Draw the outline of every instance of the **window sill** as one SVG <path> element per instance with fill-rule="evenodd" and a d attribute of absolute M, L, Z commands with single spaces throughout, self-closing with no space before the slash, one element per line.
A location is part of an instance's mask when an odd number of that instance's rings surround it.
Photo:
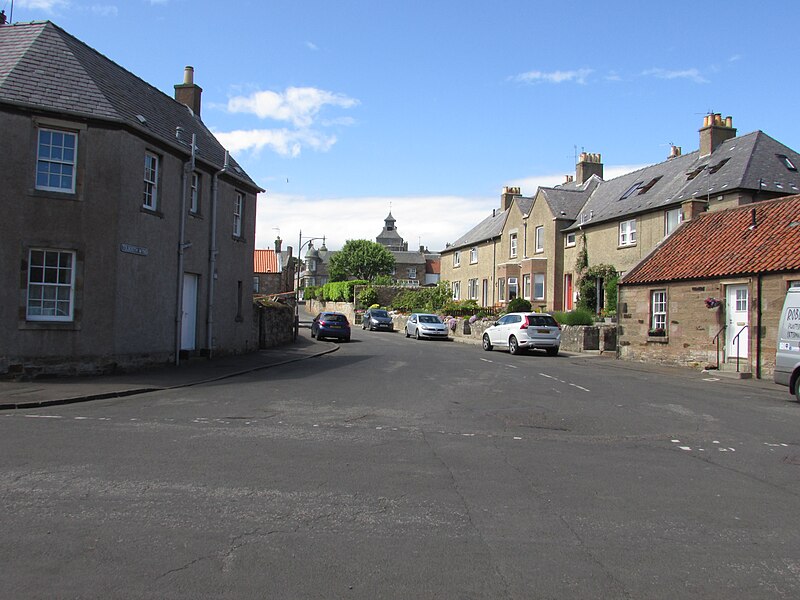
<path fill-rule="evenodd" d="M 633 244 L 619 245 L 618 246 L 618 250 L 621 250 L 630 248 L 634 248 L 638 245 L 635 243 L 631 243 Z"/>
<path fill-rule="evenodd" d="M 204 218 L 202 214 L 198 212 L 195 212 L 189 211 L 189 216 L 193 218 L 202 220 Z"/>
<path fill-rule="evenodd" d="M 75 192 L 69 191 L 46 190 L 35 188 L 28 190 L 29 196 L 36 198 L 57 200 L 78 201 L 80 200 L 79 195 Z"/>
<path fill-rule="evenodd" d="M 155 216 L 162 219 L 164 218 L 164 214 L 160 211 L 156 209 L 149 208 L 144 206 L 140 206 L 140 212 L 150 215 Z"/>
<path fill-rule="evenodd" d="M 232 240 L 237 243 L 246 243 L 246 239 L 245 238 L 240 236 L 232 235 Z"/>
<path fill-rule="evenodd" d="M 80 323 L 73 321 L 26 321 L 19 322 L 18 326 L 18 330 L 22 330 L 35 331 L 39 330 L 58 331 L 78 331 L 82 329 Z"/>
<path fill-rule="evenodd" d="M 650 336 L 648 335 L 646 339 L 647 343 L 667 344 L 669 341 L 669 336 Z"/>

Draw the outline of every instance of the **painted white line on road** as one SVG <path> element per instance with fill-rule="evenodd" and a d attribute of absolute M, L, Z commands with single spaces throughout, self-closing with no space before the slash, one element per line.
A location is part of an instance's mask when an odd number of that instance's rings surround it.
<path fill-rule="evenodd" d="M 514 365 L 504 365 L 507 366 L 508 368 L 517 369 L 518 369 L 518 367 Z"/>
<path fill-rule="evenodd" d="M 60 419 L 64 418 L 62 416 L 52 415 L 25 415 L 25 417 L 30 418 L 37 418 L 56 419 Z"/>
<path fill-rule="evenodd" d="M 581 390 L 586 392 L 590 392 L 590 390 L 579 385 L 572 383 L 568 384 L 573 387 L 575 387 Z"/>
<path fill-rule="evenodd" d="M 552 379 L 556 379 L 556 378 L 550 375 L 544 373 L 540 373 L 538 374 L 544 377 Z"/>
<path fill-rule="evenodd" d="M 685 446 L 679 446 L 680 449 L 686 451 L 691 451 L 691 447 Z"/>
<path fill-rule="evenodd" d="M 494 361 L 487 359 L 483 358 L 479 359 L 484 362 L 491 363 L 495 362 Z"/>
<path fill-rule="evenodd" d="M 702 381 L 713 382 L 720 381 L 720 379 L 718 378 L 703 378 Z"/>

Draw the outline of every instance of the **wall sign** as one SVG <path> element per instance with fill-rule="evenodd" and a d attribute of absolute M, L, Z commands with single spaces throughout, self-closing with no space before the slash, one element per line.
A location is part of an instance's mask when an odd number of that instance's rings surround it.
<path fill-rule="evenodd" d="M 148 249 L 144 247 L 141 247 L 123 243 L 119 245 L 121 252 L 125 253 L 134 254 L 142 256 L 148 256 Z"/>

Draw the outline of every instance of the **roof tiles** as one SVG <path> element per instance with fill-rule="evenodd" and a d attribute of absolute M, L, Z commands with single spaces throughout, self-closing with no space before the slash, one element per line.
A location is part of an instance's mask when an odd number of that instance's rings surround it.
<path fill-rule="evenodd" d="M 679 280 L 702 279 L 749 274 L 800 270 L 800 194 L 779 199 L 751 204 L 727 210 L 702 213 L 697 217 L 684 223 L 656 249 L 623 278 L 622 284 L 640 284 Z"/>

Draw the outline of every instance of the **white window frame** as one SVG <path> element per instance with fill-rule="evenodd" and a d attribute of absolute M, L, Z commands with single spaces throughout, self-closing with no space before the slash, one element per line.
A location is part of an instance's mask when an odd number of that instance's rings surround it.
<path fill-rule="evenodd" d="M 198 172 L 194 171 L 192 174 L 191 183 L 191 190 L 189 211 L 194 214 L 199 214 L 200 210 L 200 193 L 201 177 Z"/>
<path fill-rule="evenodd" d="M 476 264 L 478 261 L 478 248 L 473 246 L 470 250 L 470 264 Z"/>
<path fill-rule="evenodd" d="M 260 285 L 260 279 L 258 276 L 254 276 L 253 279 L 253 293 L 259 293 Z"/>
<path fill-rule="evenodd" d="M 533 300 L 545 300 L 545 275 L 542 273 L 534 273 L 533 290 Z"/>
<path fill-rule="evenodd" d="M 158 207 L 158 185 L 160 165 L 160 159 L 158 155 L 150 152 L 145 152 L 144 165 L 144 175 L 143 208 L 155 211 Z"/>
<path fill-rule="evenodd" d="M 651 307 L 650 328 L 651 330 L 662 329 L 666 332 L 667 316 L 667 293 L 665 289 L 651 290 Z"/>
<path fill-rule="evenodd" d="M 683 221 L 683 214 L 682 210 L 680 207 L 671 209 L 665 211 L 665 237 L 670 235 Z"/>
<path fill-rule="evenodd" d="M 514 298 L 519 297 L 519 289 L 518 278 L 514 277 L 508 277 L 508 295 L 509 301 L 513 299 L 512 296 L 512 289 L 514 293 Z"/>
<path fill-rule="evenodd" d="M 478 278 L 468 279 L 468 291 L 467 295 L 469 299 L 477 300 L 478 296 Z"/>
<path fill-rule="evenodd" d="M 452 294 L 453 300 L 460 300 L 461 292 L 461 290 L 460 281 L 455 281 L 451 283 L 452 289 Z"/>
<path fill-rule="evenodd" d="M 544 226 L 537 226 L 535 229 L 535 253 L 540 253 L 544 252 Z"/>
<path fill-rule="evenodd" d="M 522 295 L 524 299 L 529 300 L 531 299 L 531 278 L 530 274 L 526 274 L 522 276 L 523 283 L 522 285 L 523 291 Z"/>
<path fill-rule="evenodd" d="M 453 266 L 455 267 L 459 267 L 460 265 L 460 250 L 455 250 L 453 256 Z"/>
<path fill-rule="evenodd" d="M 233 219 L 233 236 L 238 238 L 242 237 L 243 217 L 245 199 L 244 197 L 244 193 L 236 191 L 234 202 Z"/>
<path fill-rule="evenodd" d="M 636 245 L 636 218 L 619 222 L 619 246 L 631 246 Z"/>
<path fill-rule="evenodd" d="M 407 271 L 408 271 L 408 278 L 411 279 L 416 279 L 417 277 L 417 269 L 413 267 L 409 267 Z"/>
<path fill-rule="evenodd" d="M 576 244 L 576 232 L 569 232 L 565 234 L 565 247 L 574 247 Z"/>
<path fill-rule="evenodd" d="M 510 242 L 509 251 L 509 257 L 513 258 L 517 257 L 518 253 L 518 237 L 517 233 L 511 233 L 509 237 L 509 244 Z"/>
<path fill-rule="evenodd" d="M 46 248 L 30 248 L 28 255 L 26 314 L 26 321 L 46 321 L 69 322 L 74 320 L 75 277 L 76 265 L 76 252 L 70 250 Z M 62 262 L 62 257 L 68 257 L 68 265 L 64 266 Z M 37 260 L 41 252 L 41 265 Z M 45 308 L 46 303 L 50 304 L 50 308 Z M 55 264 L 52 263 L 55 254 Z"/>
<path fill-rule="evenodd" d="M 76 165 L 78 149 L 78 134 L 74 132 L 44 127 L 39 127 L 37 134 L 37 152 L 35 188 L 39 190 L 71 193 L 75 192 L 77 170 Z M 63 184 L 64 170 L 68 171 L 70 186 L 58 185 L 49 185 L 51 178 L 56 176 Z M 63 136 L 61 145 L 53 145 L 53 135 Z M 73 144 L 71 149 L 63 142 L 67 139 L 73 139 Z M 50 141 L 45 144 L 43 140 L 43 134 L 49 135 Z M 47 183 L 39 183 L 40 175 L 46 177 Z M 46 147 L 47 153 L 42 152 Z"/>
<path fill-rule="evenodd" d="M 505 278 L 499 278 L 497 283 L 498 287 L 498 300 L 501 301 L 505 301 Z"/>

